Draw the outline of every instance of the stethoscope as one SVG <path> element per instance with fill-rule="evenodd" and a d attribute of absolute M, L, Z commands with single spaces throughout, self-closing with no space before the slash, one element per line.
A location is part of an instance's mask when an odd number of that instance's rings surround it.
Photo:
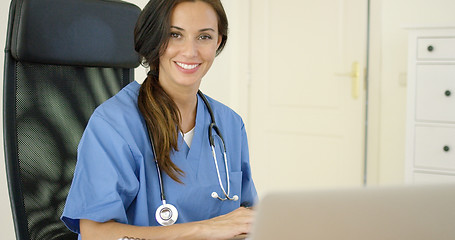
<path fill-rule="evenodd" d="M 199 89 L 198 94 L 202 99 L 207 108 L 211 118 L 211 122 L 208 129 L 209 139 L 210 144 L 215 165 L 219 182 L 220 187 L 224 195 L 223 199 L 215 191 L 211 193 L 211 197 L 223 201 L 228 200 L 232 201 L 236 201 L 240 198 L 236 195 L 230 197 L 230 180 L 227 159 L 226 149 L 222 135 L 218 127 L 215 122 L 215 118 L 213 112 L 209 103 L 203 93 Z M 160 225 L 164 226 L 168 226 L 173 224 L 177 221 L 178 215 L 178 211 L 175 206 L 166 202 L 165 194 L 163 184 L 161 173 L 157 159 L 155 157 L 155 162 L 157 170 L 159 180 L 160 190 L 162 205 L 157 208 L 155 215 L 157 221 Z M 222 182 L 216 156 L 215 149 L 215 143 L 214 138 L 212 135 L 212 131 L 215 131 L 221 141 L 223 152 L 223 157 L 225 166 L 227 182 L 227 192 L 225 189 Z M 153 155 L 156 156 L 154 143 L 151 136 L 149 134 Z"/>

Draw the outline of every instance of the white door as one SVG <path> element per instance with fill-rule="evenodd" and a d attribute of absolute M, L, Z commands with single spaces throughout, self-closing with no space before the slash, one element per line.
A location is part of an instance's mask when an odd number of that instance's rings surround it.
<path fill-rule="evenodd" d="M 363 184 L 365 109 L 364 69 L 366 65 L 367 15 L 367 1 L 357 0 L 251 0 L 250 37 L 251 82 L 249 101 L 248 129 L 253 176 L 260 194 L 271 190 L 298 189 L 320 187 L 357 186 Z M 359 77 L 351 77 L 352 66 L 358 69 Z"/>

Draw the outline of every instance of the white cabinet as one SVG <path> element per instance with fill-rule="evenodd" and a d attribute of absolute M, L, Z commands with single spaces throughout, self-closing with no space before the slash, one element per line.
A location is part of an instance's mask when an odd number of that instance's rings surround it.
<path fill-rule="evenodd" d="M 455 182 L 455 26 L 453 27 L 430 27 L 409 29 L 408 70 L 408 76 L 406 138 L 406 160 L 405 170 L 406 182 L 415 183 Z"/>

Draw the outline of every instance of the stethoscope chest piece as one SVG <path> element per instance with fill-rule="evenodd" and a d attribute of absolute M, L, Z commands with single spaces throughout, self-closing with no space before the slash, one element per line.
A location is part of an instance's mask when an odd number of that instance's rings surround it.
<path fill-rule="evenodd" d="M 172 225 L 177 221 L 178 217 L 178 212 L 176 208 L 173 205 L 164 203 L 166 204 L 164 204 L 157 208 L 155 216 L 158 223 L 163 226 L 167 226 Z"/>

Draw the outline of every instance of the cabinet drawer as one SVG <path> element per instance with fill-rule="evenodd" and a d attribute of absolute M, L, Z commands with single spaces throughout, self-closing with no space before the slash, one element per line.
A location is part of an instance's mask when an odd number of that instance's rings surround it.
<path fill-rule="evenodd" d="M 426 38 L 422 37 L 423 38 L 418 38 L 417 43 L 417 59 L 421 60 L 430 59 L 455 59 L 455 38 L 453 37 L 430 38 Z"/>
<path fill-rule="evenodd" d="M 450 175 L 442 174 L 436 173 L 438 174 L 428 173 L 414 172 L 413 177 L 413 183 L 425 183 L 423 184 L 430 183 L 455 183 L 455 175 Z"/>
<path fill-rule="evenodd" d="M 455 65 L 444 64 L 446 65 L 417 65 L 416 74 L 416 120 L 439 121 L 455 123 Z"/>
<path fill-rule="evenodd" d="M 455 127 L 444 127 L 416 126 L 415 131 L 414 166 L 418 168 L 437 169 L 451 171 L 455 170 Z"/>

